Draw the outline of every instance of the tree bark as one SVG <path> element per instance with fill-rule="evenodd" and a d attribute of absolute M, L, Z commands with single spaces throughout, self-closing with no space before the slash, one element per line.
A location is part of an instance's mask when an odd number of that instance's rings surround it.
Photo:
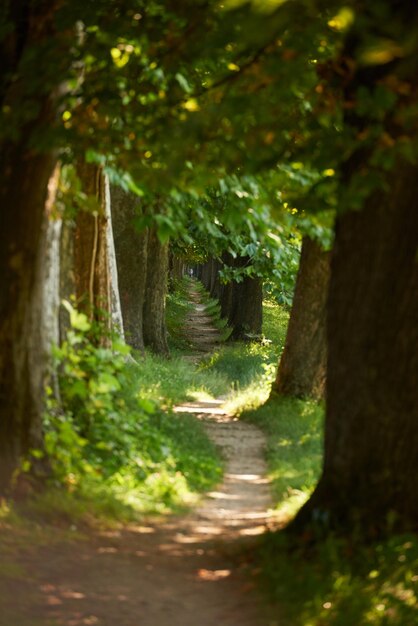
<path fill-rule="evenodd" d="M 59 292 L 61 300 L 65 300 L 70 301 L 75 294 L 74 256 L 75 232 L 75 222 L 66 217 L 62 224 L 60 242 L 60 265 Z M 60 307 L 59 312 L 59 330 L 60 342 L 64 341 L 70 326 L 70 322 L 68 314 L 64 307 Z"/>
<path fill-rule="evenodd" d="M 82 162 L 77 164 L 77 172 L 80 178 L 83 190 L 87 195 L 92 206 L 82 207 L 78 210 L 75 221 L 74 260 L 75 293 L 78 307 L 86 312 L 91 320 L 96 319 L 110 329 L 112 309 L 111 302 L 109 262 L 107 239 L 108 222 L 105 207 L 105 187 L 103 174 L 101 168 L 95 165 Z"/>
<path fill-rule="evenodd" d="M 170 281 L 177 281 L 182 279 L 185 273 L 185 267 L 184 260 L 176 255 L 170 251 L 169 256 L 169 273 Z"/>
<path fill-rule="evenodd" d="M 241 282 L 232 282 L 232 299 L 231 308 L 228 319 L 228 323 L 233 329 L 231 335 L 231 339 L 240 340 L 250 340 L 261 336 L 262 330 L 262 282 L 260 278 L 248 277 Z"/>
<path fill-rule="evenodd" d="M 148 241 L 148 253 L 147 274 L 143 315 L 143 326 L 144 342 L 146 346 L 156 353 L 168 356 L 169 352 L 167 341 L 167 334 L 165 322 L 165 304 L 167 289 L 168 261 L 168 244 L 163 244 L 159 241 L 156 229 L 152 228 L 149 232 Z"/>
<path fill-rule="evenodd" d="M 228 324 L 233 328 L 231 335 L 231 340 L 247 340 L 256 336 L 260 336 L 262 332 L 262 281 L 257 277 L 246 276 L 239 282 L 233 280 L 226 284 L 219 286 L 216 291 L 214 284 L 214 292 L 219 292 L 219 299 L 221 306 L 221 315 L 228 320 Z M 226 253 L 222 256 L 222 260 L 225 265 L 238 268 L 247 266 L 251 261 L 249 257 L 241 257 L 233 258 L 230 254 Z"/>
<path fill-rule="evenodd" d="M 3 284 L 0 294 L 0 493 L 5 491 L 21 459 L 31 448 L 43 448 L 42 425 L 42 415 L 44 408 L 44 390 L 48 364 L 43 348 L 49 341 L 42 333 L 45 329 L 41 282 L 47 271 L 45 265 L 46 224 L 45 215 L 49 180 L 56 160 L 52 154 L 37 155 L 25 157 L 16 149 L 0 155 L 0 167 L 3 179 L 0 192 L 0 204 L 2 208 L 2 223 L 0 231 L 0 272 Z"/>
<path fill-rule="evenodd" d="M 203 265 L 201 271 L 200 279 L 206 290 L 209 290 L 210 284 L 210 259 L 208 259 Z"/>
<path fill-rule="evenodd" d="M 118 187 L 111 186 L 112 212 L 115 246 L 123 321 L 127 344 L 140 351 L 144 351 L 143 328 L 143 314 L 147 268 L 147 258 L 148 230 L 138 231 L 134 222 L 140 211 L 140 202 L 139 197 Z"/>
<path fill-rule="evenodd" d="M 45 265 L 46 225 L 45 216 L 46 204 L 52 202 L 53 184 L 48 193 L 48 187 L 57 159 L 55 151 L 51 148 L 40 151 L 30 144 L 35 133 L 52 126 L 55 119 L 59 77 L 55 89 L 35 96 L 39 115 L 16 130 L 17 138 L 4 141 L 0 146 L 0 198 L 1 216 L 0 239 L 0 273 L 2 284 L 0 291 L 0 494 L 5 492 L 22 458 L 31 448 L 43 448 L 42 417 L 44 406 L 44 387 L 47 370 L 47 360 L 42 348 L 48 341 L 43 335 L 44 329 L 41 280 L 47 273 Z M 22 105 L 22 78 L 20 60 L 28 47 L 34 49 L 54 34 L 53 17 L 58 3 L 51 2 L 48 6 L 32 7 L 28 2 L 17 6 L 9 2 L 5 5 L 5 11 L 9 10 L 14 27 L 3 40 L 1 47 L 4 76 L 14 75 L 14 81 L 2 81 L 0 92 L 0 106 L 6 106 L 13 112 Z"/>
<path fill-rule="evenodd" d="M 119 286 L 119 282 L 116 257 L 111 206 L 111 200 L 110 185 L 108 176 L 104 175 L 104 196 L 106 224 L 106 243 L 108 260 L 110 283 L 110 301 L 112 329 L 124 340 L 124 330 L 122 313 Z"/>
<path fill-rule="evenodd" d="M 325 390 L 327 351 L 326 328 L 326 315 L 328 288 L 330 271 L 330 253 L 323 250 L 319 244 L 309 237 L 305 236 L 302 243 L 302 250 L 293 303 L 286 339 L 285 347 L 279 365 L 276 379 L 271 392 L 296 397 L 308 397 L 319 399 L 323 397 Z"/>
<path fill-rule="evenodd" d="M 330 285 L 328 338 L 329 344 L 325 453 L 323 474 L 315 492 L 295 521 L 295 528 L 317 517 L 332 526 L 360 524 L 366 529 L 373 531 L 386 525 L 391 518 L 399 530 L 418 529 L 418 502 L 416 495 L 418 484 L 418 431 L 416 420 L 418 413 L 418 325 L 418 269 L 416 258 L 418 235 L 415 202 L 415 185 L 418 169 L 403 164 L 392 179 L 390 194 L 377 193 L 364 210 L 343 215 L 338 219 Z"/>
<path fill-rule="evenodd" d="M 354 104 L 361 87 L 372 93 L 378 85 L 403 83 L 403 93 L 397 95 L 396 105 L 389 109 L 378 123 L 379 138 L 387 133 L 393 143 L 394 165 L 389 169 L 376 167 L 371 155 L 379 145 L 359 141 L 358 147 L 342 167 L 343 181 L 358 190 L 358 181 L 371 170 L 380 180 L 360 208 L 339 214 L 336 225 L 335 248 L 332 257 L 328 317 L 328 369 L 324 464 L 322 476 L 312 497 L 300 511 L 291 527 L 297 530 L 315 521 L 327 528 L 360 529 L 363 536 L 375 536 L 389 530 L 400 532 L 418 530 L 418 423 L 418 268 L 417 257 L 418 225 L 416 206 L 417 164 L 401 148 L 406 132 L 402 112 L 416 106 L 418 58 L 416 36 L 414 49 L 405 50 L 405 56 L 377 65 L 348 64 L 356 57 L 370 37 L 386 33 L 387 14 L 382 22 L 377 19 L 355 22 L 354 31 L 347 40 L 343 55 L 345 67 L 353 67 L 353 72 L 345 77 L 345 125 L 354 137 L 377 127 L 374 108 L 360 114 Z M 394 26 L 392 32 L 403 32 L 403 40 L 416 34 L 418 8 L 417 4 L 389 1 L 386 7 Z M 415 125 L 408 128 L 411 145 L 417 145 L 417 130 Z M 373 32 L 363 31 L 366 23 Z"/>

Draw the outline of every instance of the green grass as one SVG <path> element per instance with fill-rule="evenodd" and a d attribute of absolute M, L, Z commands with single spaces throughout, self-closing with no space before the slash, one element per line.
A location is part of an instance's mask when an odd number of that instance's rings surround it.
<path fill-rule="evenodd" d="M 261 406 L 267 399 L 270 392 L 270 388 L 276 372 L 278 360 L 284 346 L 288 317 L 288 311 L 273 301 L 265 301 L 263 307 L 263 340 L 252 342 L 235 342 L 224 346 L 203 360 L 200 367 L 209 375 L 217 374 L 226 382 L 227 410 L 235 414 L 239 414 L 246 410 Z"/>
<path fill-rule="evenodd" d="M 260 558 L 263 569 L 260 582 L 262 587 L 280 607 L 281 625 L 286 626 L 415 626 L 418 622 L 418 542 L 416 536 L 397 536 L 369 546 L 363 544 L 359 538 L 348 537 L 344 539 L 331 537 L 307 551 L 303 546 L 299 549 L 289 546 L 285 535 L 277 533 L 266 538 L 260 552 Z"/>
<path fill-rule="evenodd" d="M 191 362 L 183 359 L 179 356 L 174 356 L 169 359 L 148 353 L 145 357 L 138 357 L 139 367 L 133 366 L 131 372 L 132 386 L 163 407 L 168 408 L 182 401 L 192 400 L 199 394 L 205 394 L 212 397 L 216 397 L 224 393 L 228 385 L 228 381 L 221 373 L 214 371 L 204 371 Z"/>
<path fill-rule="evenodd" d="M 344 537 L 331 536 L 312 545 L 311 536 L 301 537 L 297 544 L 284 533 L 279 531 L 265 536 L 258 553 L 261 570 L 260 583 L 262 588 L 280 608 L 280 623 L 284 626 L 413 626 L 418 623 L 418 540 L 416 536 L 396 536 L 372 545 L 366 545 L 359 533 Z M 309 496 L 317 481 L 321 468 L 323 407 L 313 402 L 276 397 L 256 410 L 244 413 L 241 417 L 259 426 L 267 436 L 267 458 L 275 507 L 280 523 L 289 520 Z"/>
<path fill-rule="evenodd" d="M 51 411 L 46 420 L 47 440 L 54 468 L 54 478 L 48 489 L 25 503 L 25 513 L 38 519 L 73 524 L 112 523 L 112 520 L 129 521 L 142 514 L 175 511 L 193 503 L 199 495 L 220 480 L 222 461 L 216 448 L 208 439 L 200 423 L 191 417 L 172 413 L 173 406 L 184 401 L 228 397 L 229 404 L 237 410 L 260 404 L 265 398 L 283 344 L 287 313 L 273 303 L 267 303 L 265 311 L 266 335 L 271 341 L 224 346 L 215 354 L 197 365 L 176 355 L 168 359 L 149 354 L 135 356 L 138 362 L 126 362 L 124 356 L 83 343 L 80 351 L 73 355 L 71 347 L 64 353 L 65 371 L 64 414 Z M 168 301 L 168 315 L 172 328 L 181 328 L 188 311 L 184 282 Z M 77 330 L 80 341 L 84 341 L 83 330 Z"/>
<path fill-rule="evenodd" d="M 11 527 L 13 534 L 12 546 L 19 544 L 26 549 L 30 542 L 40 543 L 51 539 L 48 522 L 52 522 L 74 537 L 83 524 L 109 524 L 134 521 L 141 515 L 182 510 L 220 479 L 222 461 L 193 416 L 172 414 L 170 407 L 185 400 L 224 397 L 228 408 L 261 428 L 267 436 L 267 458 L 276 512 L 281 521 L 288 520 L 308 497 L 315 485 L 321 468 L 323 407 L 313 402 L 276 397 L 266 402 L 285 338 L 288 314 L 285 309 L 269 301 L 264 304 L 264 342 L 226 344 L 196 365 L 179 357 L 189 347 L 175 342 L 174 357 L 168 360 L 150 355 L 138 358 L 138 364 L 123 365 L 122 388 L 107 397 L 111 427 L 102 435 L 113 438 L 113 448 L 95 447 L 91 441 L 80 448 L 94 470 L 84 473 L 82 479 L 67 472 L 65 481 L 20 506 L 20 511 L 35 521 L 26 528 L 15 509 L 8 509 L 6 502 L 0 509 L 0 524 L 6 542 Z M 256 555 L 261 568 L 260 581 L 263 590 L 278 604 L 279 622 L 282 626 L 412 626 L 418 623 L 418 542 L 416 537 L 394 537 L 369 546 L 363 544 L 361 536 L 332 537 L 307 546 L 302 536 L 298 546 L 281 531 L 264 536 Z M 174 295 L 168 305 L 171 327 L 180 329 L 187 311 L 184 291 Z M 6 580 L 23 576 L 24 572 L 16 566 L 12 549 L 5 553 L 4 566 L 0 573 Z M 70 441 L 59 444 L 67 450 L 78 443 Z M 118 455 L 125 461 L 118 465 Z"/>
<path fill-rule="evenodd" d="M 177 356 L 169 359 L 149 354 L 135 356 L 138 362 L 125 360 L 126 347 L 117 340 L 112 349 L 97 347 L 89 340 L 87 323 L 82 315 L 72 315 L 78 325 L 72 331 L 72 339 L 56 354 L 60 361 L 62 406 L 58 407 L 52 397 L 45 419 L 46 446 L 54 472 L 47 488 L 19 506 L 21 512 L 39 520 L 72 524 L 98 524 L 130 521 L 143 514 L 179 511 L 196 502 L 200 494 L 215 485 L 221 479 L 223 462 L 216 447 L 208 438 L 201 423 L 189 415 L 181 415 L 171 411 L 175 404 L 201 397 L 216 397 L 225 391 L 226 380 L 219 373 L 198 371 L 194 364 Z M 172 320 L 182 321 L 187 310 L 184 293 L 178 292 L 169 306 Z M 31 459 L 24 463 L 24 473 L 31 470 Z M 34 458 L 42 457 L 42 451 L 34 451 Z"/>
<path fill-rule="evenodd" d="M 272 494 L 274 499 L 276 511 L 281 521 L 287 521 L 306 500 L 314 488 L 320 473 L 322 456 L 323 410 L 322 406 L 312 401 L 306 401 L 290 398 L 274 397 L 265 404 L 256 410 L 244 413 L 241 418 L 250 421 L 261 428 L 267 436 L 267 450 L 266 454 L 269 468 L 269 476 L 272 482 Z"/>
<path fill-rule="evenodd" d="M 168 335 L 168 343 L 171 352 L 175 354 L 184 354 L 190 352 L 191 345 L 184 330 L 185 328 L 187 315 L 193 310 L 193 305 L 188 301 L 187 294 L 186 280 L 176 280 L 167 296 L 166 311 L 166 323 Z"/>
<path fill-rule="evenodd" d="M 418 540 L 416 536 L 396 536 L 372 545 L 365 545 L 361 536 L 331 537 L 307 548 L 303 536 L 298 547 L 284 532 L 277 531 L 264 536 L 256 556 L 261 569 L 260 587 L 278 607 L 279 623 L 283 626 L 413 626 L 418 623 Z M 235 405 L 243 420 L 248 420 L 260 427 L 268 438 L 266 452 L 275 510 L 280 524 L 290 520 L 314 489 L 321 472 L 324 407 L 314 402 L 276 396 L 265 403 L 275 370 L 276 360 L 283 344 L 287 317 L 286 310 L 268 303 L 265 307 L 266 335 L 274 341 L 270 347 L 254 344 L 238 346 L 215 357 L 214 369 L 236 383 L 236 391 L 232 394 L 231 407 Z"/>

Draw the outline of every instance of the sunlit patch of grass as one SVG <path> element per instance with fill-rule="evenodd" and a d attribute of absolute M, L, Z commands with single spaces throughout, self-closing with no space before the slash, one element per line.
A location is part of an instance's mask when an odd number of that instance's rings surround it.
<path fill-rule="evenodd" d="M 259 426 L 267 434 L 267 458 L 276 510 L 280 518 L 284 520 L 294 514 L 307 498 L 314 488 L 320 473 L 322 455 L 323 407 L 312 401 L 304 401 L 299 399 L 275 397 L 271 399 L 263 406 L 252 412 L 246 412 L 241 417 Z"/>
<path fill-rule="evenodd" d="M 201 493 L 210 489 L 221 479 L 223 463 L 215 446 L 208 438 L 201 424 L 190 415 L 157 412 L 150 416 L 150 422 L 136 448 L 132 447 L 132 456 L 116 471 L 104 471 L 99 481 L 95 473 L 86 476 L 71 490 L 50 488 L 26 501 L 20 510 L 32 519 L 60 525 L 104 526 L 135 521 L 141 515 L 153 513 L 167 513 L 181 510 L 197 501 Z"/>
<path fill-rule="evenodd" d="M 207 394 L 213 397 L 223 394 L 228 386 L 228 381 L 217 371 L 203 371 L 192 363 L 179 357 L 168 359 L 147 353 L 145 358 L 139 361 L 139 367 L 131 364 L 132 372 L 131 377 L 133 387 L 137 388 L 143 394 L 166 407 L 170 407 L 187 400 L 193 400 L 196 393 Z"/>
<path fill-rule="evenodd" d="M 267 399 L 276 373 L 279 356 L 283 350 L 288 320 L 289 312 L 273 301 L 268 301 L 263 304 L 263 329 L 264 337 L 263 341 L 247 342 L 238 342 L 225 345 L 202 361 L 200 369 L 209 374 L 218 374 L 227 384 L 228 389 L 225 406 L 228 411 L 238 415 L 244 411 L 254 409 L 262 405 Z"/>
<path fill-rule="evenodd" d="M 208 402 L 212 401 L 216 399 L 212 394 L 207 391 L 203 389 L 188 389 L 187 392 L 187 397 L 191 400 L 195 402 Z"/>

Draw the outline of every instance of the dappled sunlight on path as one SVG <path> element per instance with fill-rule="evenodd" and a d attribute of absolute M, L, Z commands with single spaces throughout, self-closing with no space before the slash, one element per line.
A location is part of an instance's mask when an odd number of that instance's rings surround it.
<path fill-rule="evenodd" d="M 35 548 L 31 554 L 24 557 L 25 578 L 19 577 L 6 591 L 5 611 L 0 617 L 1 626 L 280 626 L 279 620 L 274 617 L 257 590 L 252 575 L 255 567 L 251 560 L 251 547 L 258 536 L 275 523 L 269 511 L 271 502 L 264 458 L 265 436 L 254 426 L 240 421 L 226 412 L 223 399 L 184 403 L 174 409 L 175 414 L 192 413 L 203 423 L 208 435 L 220 449 L 225 462 L 223 482 L 207 494 L 194 509 L 185 515 L 142 519 L 140 523 L 119 529 L 94 532 L 90 531 L 83 541 L 52 542 Z M 220 340 L 219 332 L 205 313 L 198 293 L 192 292 L 195 308 L 189 321 L 193 324 L 189 334 L 197 354 L 189 357 L 198 360 Z"/>
<path fill-rule="evenodd" d="M 264 443 L 263 435 L 255 427 L 240 422 L 223 411 L 221 401 L 188 404 L 177 408 L 177 412 L 192 411 L 204 422 L 210 436 L 222 450 L 226 464 L 224 480 L 204 498 L 198 507 L 186 515 L 144 520 L 139 524 L 123 529 L 93 533 L 83 542 L 50 545 L 37 549 L 25 565 L 28 574 L 26 582 L 18 581 L 10 591 L 6 616 L 14 615 L 13 623 L 0 619 L 0 626 L 277 626 L 280 622 L 267 615 L 267 610 L 248 574 L 253 567 L 244 550 L 272 523 L 268 510 L 270 499 L 268 482 L 265 478 L 265 466 L 262 458 Z"/>

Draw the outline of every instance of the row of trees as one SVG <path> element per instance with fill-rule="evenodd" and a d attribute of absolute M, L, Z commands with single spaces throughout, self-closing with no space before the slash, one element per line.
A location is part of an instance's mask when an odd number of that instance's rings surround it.
<path fill-rule="evenodd" d="M 63 238 L 73 250 L 74 277 L 77 297 L 106 309 L 112 301 L 112 263 L 105 264 L 103 251 L 112 249 L 106 231 L 106 176 L 124 191 L 153 198 L 142 224 L 153 214 L 146 235 L 125 226 L 136 202 L 114 191 L 116 256 L 121 268 L 128 257 L 122 246 L 138 251 L 138 270 L 120 269 L 122 303 L 134 298 L 126 332 L 140 349 L 145 342 L 164 352 L 161 302 L 151 282 L 168 267 L 167 234 L 188 229 L 182 203 L 172 201 L 186 191 L 200 197 L 231 172 L 261 179 L 278 225 L 285 211 L 297 209 L 304 234 L 302 258 L 313 278 L 299 276 L 289 336 L 275 388 L 280 392 L 301 393 L 289 382 L 288 363 L 306 360 L 306 349 L 293 351 L 291 337 L 300 335 L 299 324 L 309 331 L 309 386 L 319 396 L 325 383 L 323 321 L 327 316 L 327 357 L 325 457 L 323 474 L 315 493 L 295 519 L 295 527 L 317 519 L 329 527 L 357 522 L 382 529 L 390 515 L 401 529 L 417 527 L 418 510 L 413 488 L 416 480 L 418 431 L 414 419 L 417 413 L 417 222 L 414 210 L 414 186 L 417 164 L 417 3 L 378 0 L 368 7 L 358 0 L 257 3 L 258 10 L 238 1 L 233 8 L 210 2 L 147 3 L 139 0 L 84 2 L 8 1 L 1 10 L 0 49 L 4 63 L 1 79 L 0 194 L 2 215 L 0 269 L 3 287 L 0 294 L 0 445 L 2 485 L 7 482 L 22 453 L 40 443 L 45 365 L 42 328 L 49 327 L 53 299 L 46 300 L 44 289 L 51 270 L 46 252 L 55 197 L 61 198 L 59 170 L 72 162 L 82 185 L 67 184 L 76 205 L 96 198 L 92 210 L 77 212 L 73 235 Z M 315 248 L 324 210 L 337 214 L 328 288 L 328 255 Z M 237 223 L 250 213 L 243 191 L 231 213 Z M 145 309 L 152 308 L 160 333 L 147 327 Z M 313 281 L 324 286 L 324 290 L 312 289 Z M 159 239 L 152 222 L 159 226 Z"/>

